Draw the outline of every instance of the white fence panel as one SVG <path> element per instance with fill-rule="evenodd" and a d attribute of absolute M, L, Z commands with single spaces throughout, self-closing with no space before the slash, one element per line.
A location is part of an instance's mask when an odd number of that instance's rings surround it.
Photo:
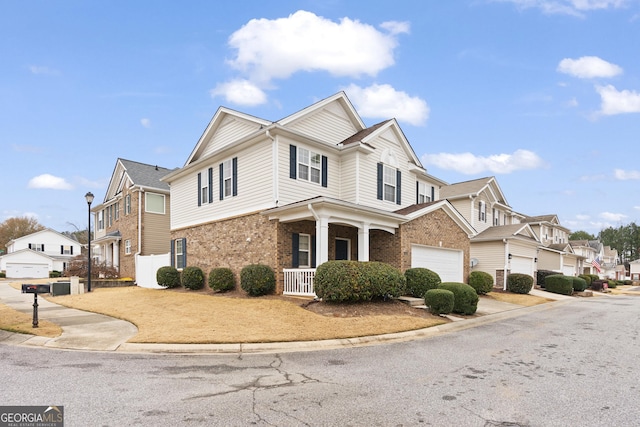
<path fill-rule="evenodd" d="M 284 295 L 315 296 L 314 285 L 315 269 L 284 269 Z"/>
<path fill-rule="evenodd" d="M 165 254 L 142 256 L 137 256 L 136 261 L 136 284 L 140 287 L 161 289 L 162 287 L 157 284 L 156 276 L 157 270 L 161 267 L 170 265 L 171 260 L 170 253 Z"/>

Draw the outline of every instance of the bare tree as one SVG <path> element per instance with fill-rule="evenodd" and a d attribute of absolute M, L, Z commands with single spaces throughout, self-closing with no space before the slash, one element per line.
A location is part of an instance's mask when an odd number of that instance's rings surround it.
<path fill-rule="evenodd" d="M 38 222 L 36 218 L 24 216 L 22 217 L 13 217 L 6 220 L 0 224 L 0 251 L 5 252 L 7 245 L 10 241 L 45 229 L 45 227 Z"/>

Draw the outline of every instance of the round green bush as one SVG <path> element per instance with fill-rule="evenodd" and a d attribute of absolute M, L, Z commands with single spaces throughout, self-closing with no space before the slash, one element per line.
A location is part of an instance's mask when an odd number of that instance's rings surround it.
<path fill-rule="evenodd" d="M 587 289 L 587 284 L 586 280 L 580 277 L 571 277 L 573 290 L 577 292 L 581 292 Z"/>
<path fill-rule="evenodd" d="M 440 276 L 436 273 L 428 269 L 416 267 L 407 269 L 404 274 L 406 281 L 406 288 L 407 294 L 421 299 L 429 289 L 436 289 L 441 282 Z"/>
<path fill-rule="evenodd" d="M 572 295 L 573 291 L 573 281 L 571 277 L 560 274 L 552 275 L 546 278 L 546 290 L 550 292 L 555 293 L 566 295 Z"/>
<path fill-rule="evenodd" d="M 226 292 L 234 289 L 236 284 L 235 283 L 235 278 L 231 269 L 227 268 L 215 268 L 210 271 L 208 279 L 209 287 L 215 291 Z"/>
<path fill-rule="evenodd" d="M 557 275 L 558 273 L 559 272 L 548 270 L 539 270 L 537 271 L 536 272 L 536 281 L 539 286 L 544 288 L 545 286 L 545 281 L 547 276 L 553 275 Z"/>
<path fill-rule="evenodd" d="M 181 280 L 184 287 L 188 289 L 194 290 L 198 290 L 204 288 L 204 274 L 202 270 L 198 267 L 192 266 L 188 266 L 183 269 Z"/>
<path fill-rule="evenodd" d="M 429 307 L 431 313 L 436 314 L 448 314 L 452 312 L 454 308 L 455 297 L 452 291 L 445 289 L 430 289 L 424 294 L 425 305 Z"/>
<path fill-rule="evenodd" d="M 474 314 L 476 311 L 479 298 L 474 288 L 464 283 L 452 282 L 443 282 L 438 287 L 438 289 L 445 289 L 451 291 L 454 295 L 454 303 L 453 312 L 468 315 Z"/>
<path fill-rule="evenodd" d="M 587 287 L 590 287 L 593 280 L 592 276 L 588 274 L 582 274 L 577 277 L 584 279 L 587 285 Z"/>
<path fill-rule="evenodd" d="M 167 288 L 175 288 L 181 286 L 180 273 L 175 267 L 169 266 L 165 266 L 158 269 L 156 275 L 156 280 L 159 286 Z"/>
<path fill-rule="evenodd" d="M 492 291 L 494 282 L 493 277 L 488 273 L 481 271 L 472 271 L 469 276 L 469 285 L 475 289 L 477 294 L 486 294 Z"/>
<path fill-rule="evenodd" d="M 615 280 L 610 280 L 612 279 L 608 280 L 608 287 L 611 288 L 616 288 L 618 284 L 619 283 Z"/>
<path fill-rule="evenodd" d="M 398 297 L 405 292 L 405 277 L 395 268 L 385 263 L 377 262 L 363 262 L 342 260 L 324 262 L 316 270 L 314 281 L 314 289 L 317 296 L 327 302 L 343 302 L 366 301 L 378 298 Z"/>
<path fill-rule="evenodd" d="M 507 290 L 510 292 L 520 294 L 528 294 L 531 290 L 533 286 L 533 277 L 525 274 L 517 273 L 512 273 L 507 276 Z"/>
<path fill-rule="evenodd" d="M 262 296 L 275 292 L 275 274 L 272 268 L 268 266 L 260 264 L 247 265 L 242 269 L 240 274 L 241 288 L 251 296 Z"/>

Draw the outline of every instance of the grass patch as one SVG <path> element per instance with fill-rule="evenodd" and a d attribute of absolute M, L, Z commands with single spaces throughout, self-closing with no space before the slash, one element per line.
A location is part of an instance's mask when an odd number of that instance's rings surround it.
<path fill-rule="evenodd" d="M 37 329 L 32 327 L 33 316 L 13 309 L 3 304 L 0 304 L 0 329 L 8 331 L 47 337 L 51 337 L 52 338 L 61 335 L 62 331 L 61 327 L 51 322 L 44 320 L 39 320 Z"/>
<path fill-rule="evenodd" d="M 288 301 L 260 298 L 232 298 L 221 296 L 132 287 L 122 288 L 99 288 L 90 293 L 52 297 L 46 298 L 55 303 L 82 310 L 96 312 L 131 322 L 138 327 L 139 333 L 128 341 L 138 343 L 249 343 L 295 341 L 309 341 L 340 338 L 348 338 L 413 330 L 444 324 L 445 320 L 403 316 L 371 316 L 351 318 L 334 318 L 318 315 Z"/>
<path fill-rule="evenodd" d="M 523 306 L 533 306 L 550 302 L 555 300 L 546 298 L 528 294 L 519 294 L 504 292 L 489 292 L 487 296 L 498 301 L 506 302 Z"/>

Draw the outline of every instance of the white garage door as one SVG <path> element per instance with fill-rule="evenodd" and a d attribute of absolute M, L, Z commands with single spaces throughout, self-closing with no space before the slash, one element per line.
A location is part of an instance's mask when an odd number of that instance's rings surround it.
<path fill-rule="evenodd" d="M 510 259 L 511 264 L 510 273 L 516 273 L 526 274 L 532 276 L 533 276 L 533 259 L 525 257 L 513 256 L 511 260 Z"/>
<path fill-rule="evenodd" d="M 463 252 L 460 250 L 455 250 L 416 245 L 412 245 L 412 267 L 421 267 L 426 268 L 435 272 L 440 276 L 442 282 L 463 282 Z"/>
<path fill-rule="evenodd" d="M 7 263 L 7 269 L 6 274 L 8 278 L 49 278 L 48 264 L 29 264 L 11 263 Z"/>

